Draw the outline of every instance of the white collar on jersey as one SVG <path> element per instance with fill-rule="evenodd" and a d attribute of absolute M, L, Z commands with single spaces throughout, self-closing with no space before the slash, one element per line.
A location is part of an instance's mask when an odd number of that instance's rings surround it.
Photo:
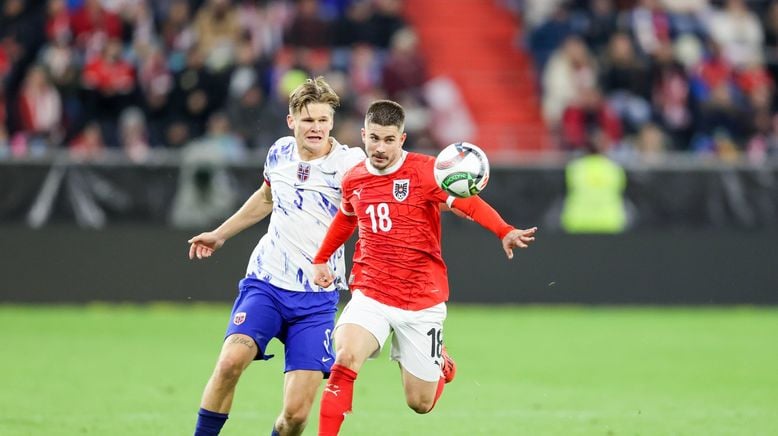
<path fill-rule="evenodd" d="M 391 174 L 397 171 L 403 164 L 407 156 L 408 152 L 402 149 L 402 153 L 398 161 L 389 167 L 384 169 L 378 169 L 373 166 L 368 157 L 365 161 L 368 172 L 374 175 L 386 175 Z"/>

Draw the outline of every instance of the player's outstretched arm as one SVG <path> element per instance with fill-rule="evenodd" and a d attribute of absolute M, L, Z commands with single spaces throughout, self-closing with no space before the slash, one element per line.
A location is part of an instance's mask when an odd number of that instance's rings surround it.
<path fill-rule="evenodd" d="M 455 199 L 451 204 L 453 209 L 458 209 L 485 228 L 491 231 L 501 239 L 502 245 L 508 259 L 513 259 L 513 248 L 526 248 L 534 241 L 534 237 L 537 227 L 525 230 L 521 229 L 517 229 L 504 221 L 497 211 L 493 209 L 490 205 L 478 196 L 474 196 L 462 199 Z"/>
<path fill-rule="evenodd" d="M 239 210 L 226 220 L 215 230 L 199 234 L 188 241 L 190 245 L 189 254 L 190 259 L 196 258 L 200 259 L 209 257 L 225 243 L 228 239 L 260 221 L 271 213 L 273 204 L 270 187 L 267 183 L 263 182 L 262 186 L 249 197 Z"/>

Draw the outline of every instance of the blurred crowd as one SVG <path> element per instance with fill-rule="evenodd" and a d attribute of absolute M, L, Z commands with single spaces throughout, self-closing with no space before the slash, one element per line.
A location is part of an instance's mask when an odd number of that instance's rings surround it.
<path fill-rule="evenodd" d="M 137 162 L 144 162 L 152 149 L 195 149 L 199 154 L 203 147 L 217 147 L 226 160 L 239 160 L 247 154 L 270 146 L 276 138 L 290 134 L 286 122 L 288 92 L 308 77 L 323 74 L 342 98 L 334 134 L 343 144 L 360 145 L 359 129 L 366 106 L 372 99 L 388 97 L 400 101 L 415 118 L 423 120 L 427 108 L 419 88 L 426 79 L 425 64 L 417 49 L 417 36 L 401 16 L 403 0 L 0 0 L 0 157 L 42 155 L 65 148 L 77 159 L 96 159 L 112 148 Z M 408 124 L 410 146 L 429 146 L 430 137 L 424 122 Z"/>
<path fill-rule="evenodd" d="M 761 162 L 770 156 L 778 156 L 778 98 L 775 87 L 778 76 L 778 0 L 505 0 L 524 20 L 525 30 L 522 43 L 534 58 L 542 96 L 542 114 L 561 147 L 566 150 L 597 149 L 628 161 L 660 160 L 666 150 L 685 151 L 732 160 L 744 157 L 753 162 Z"/>

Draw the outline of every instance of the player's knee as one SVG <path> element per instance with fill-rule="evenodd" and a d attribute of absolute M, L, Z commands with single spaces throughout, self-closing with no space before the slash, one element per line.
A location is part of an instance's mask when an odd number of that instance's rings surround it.
<path fill-rule="evenodd" d="M 408 406 L 415 412 L 418 414 L 425 414 L 431 412 L 434 405 L 434 400 L 428 400 L 420 398 L 412 399 L 408 398 L 407 401 Z"/>
<path fill-rule="evenodd" d="M 288 428 L 299 428 L 303 427 L 306 423 L 308 415 L 308 409 L 302 408 L 287 408 L 282 412 L 285 423 Z"/>
<path fill-rule="evenodd" d="M 241 359 L 235 356 L 225 355 L 221 356 L 217 364 L 216 373 L 219 378 L 226 380 L 237 380 L 242 373 L 245 367 L 245 362 Z"/>
<path fill-rule="evenodd" d="M 335 363 L 342 366 L 352 369 L 357 368 L 359 363 L 357 359 L 355 354 L 350 350 L 346 349 L 338 349 L 336 352 L 336 358 Z"/>

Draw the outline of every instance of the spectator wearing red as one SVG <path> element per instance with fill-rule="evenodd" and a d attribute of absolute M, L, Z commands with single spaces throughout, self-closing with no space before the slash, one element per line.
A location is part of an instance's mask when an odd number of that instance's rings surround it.
<path fill-rule="evenodd" d="M 52 41 L 71 36 L 71 22 L 70 17 L 65 0 L 49 0 L 47 6 L 46 29 L 46 35 L 48 40 Z"/>
<path fill-rule="evenodd" d="M 409 28 L 404 28 L 393 35 L 389 55 L 384 63 L 382 75 L 383 79 L 383 86 L 389 98 L 397 100 L 401 94 L 409 92 L 416 95 L 421 95 L 421 87 L 427 79 L 426 66 L 422 57 L 418 50 L 418 39 L 414 31 Z"/>
<path fill-rule="evenodd" d="M 119 16 L 104 9 L 99 0 L 84 0 L 83 5 L 72 14 L 70 18 L 72 31 L 77 44 L 83 47 L 90 45 L 92 39 L 122 38 L 122 24 Z"/>
<path fill-rule="evenodd" d="M 84 87 L 91 90 L 95 90 L 102 95 L 109 96 L 120 94 L 129 94 L 134 89 L 134 67 L 129 63 L 125 61 L 121 58 L 122 45 L 118 39 L 114 39 L 107 44 L 102 55 L 93 59 L 87 63 L 83 71 L 82 80 Z"/>
<path fill-rule="evenodd" d="M 605 150 L 609 149 L 621 140 L 622 134 L 621 122 L 614 112 L 603 99 L 600 90 L 596 88 L 589 88 L 582 91 L 579 98 L 566 108 L 562 117 L 562 142 L 565 148 L 572 150 L 583 150 L 590 146 L 593 141 L 602 142 L 596 145 Z"/>

